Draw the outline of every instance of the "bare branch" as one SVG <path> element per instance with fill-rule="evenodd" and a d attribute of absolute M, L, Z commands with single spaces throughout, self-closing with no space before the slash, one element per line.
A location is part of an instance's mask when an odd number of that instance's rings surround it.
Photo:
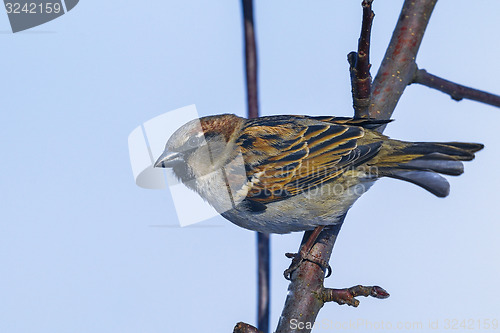
<path fill-rule="evenodd" d="M 246 75 L 248 109 L 248 118 L 257 118 L 259 115 L 258 104 L 257 81 L 257 55 L 255 35 L 255 30 L 253 16 L 253 0 L 242 0 L 244 23 L 244 36 Z"/>
<path fill-rule="evenodd" d="M 379 119 L 389 119 L 393 112 L 399 99 L 407 85 L 412 81 L 416 68 L 415 59 L 432 12 L 436 4 L 437 0 L 405 0 L 399 19 L 379 70 L 375 78 L 373 85 L 372 97 L 370 107 L 370 116 Z"/>
<path fill-rule="evenodd" d="M 248 110 L 248 118 L 255 118 L 259 117 L 258 100 L 257 63 L 257 55 L 253 9 L 253 0 L 242 0 L 244 27 L 245 63 L 246 69 L 247 102 Z M 257 317 L 258 327 L 265 333 L 269 332 L 270 304 L 270 238 L 268 234 L 257 233 L 257 260 L 258 282 L 258 297 L 257 295 L 258 312 Z"/>
<path fill-rule="evenodd" d="M 258 303 L 257 326 L 264 332 L 269 332 L 270 308 L 270 234 L 257 233 L 257 252 L 258 264 L 257 262 L 258 270 L 258 297 L 257 301 Z"/>
<path fill-rule="evenodd" d="M 352 88 L 353 104 L 356 118 L 365 118 L 369 117 L 369 108 L 371 95 L 372 81 L 370 70 L 371 65 L 369 59 L 370 41 L 371 29 L 374 16 L 371 5 L 373 0 L 365 0 L 362 2 L 363 12 L 363 16 L 361 32 L 358 42 L 358 52 L 349 52 L 348 59 L 350 66 L 351 84 Z"/>
<path fill-rule="evenodd" d="M 415 73 L 412 83 L 417 83 L 440 91 L 449 95 L 453 100 L 459 101 L 465 98 L 498 107 L 500 107 L 500 96 L 483 91 L 461 85 L 444 79 L 429 73 L 424 69 L 418 69 Z"/>

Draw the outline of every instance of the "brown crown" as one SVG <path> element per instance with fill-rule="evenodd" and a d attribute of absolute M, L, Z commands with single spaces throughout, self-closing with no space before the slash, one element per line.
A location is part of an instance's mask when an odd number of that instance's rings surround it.
<path fill-rule="evenodd" d="M 241 127 L 242 123 L 244 123 L 244 119 L 232 114 L 224 114 L 220 115 L 204 117 L 200 119 L 201 125 L 205 135 L 216 134 L 222 134 L 227 142 L 229 141 L 235 130 Z"/>

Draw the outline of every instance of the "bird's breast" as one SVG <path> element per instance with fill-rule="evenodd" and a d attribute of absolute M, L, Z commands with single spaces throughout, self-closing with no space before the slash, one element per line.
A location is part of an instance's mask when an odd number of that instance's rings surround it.
<path fill-rule="evenodd" d="M 297 231 L 311 230 L 320 225 L 331 225 L 339 222 L 339 218 L 351 207 L 358 198 L 372 186 L 375 180 L 366 180 L 362 181 L 347 177 L 334 182 L 327 183 L 286 199 L 266 204 L 266 209 L 262 211 L 251 211 L 237 206 L 222 213 L 225 218 L 241 227 L 252 230 L 265 233 L 287 233 Z"/>

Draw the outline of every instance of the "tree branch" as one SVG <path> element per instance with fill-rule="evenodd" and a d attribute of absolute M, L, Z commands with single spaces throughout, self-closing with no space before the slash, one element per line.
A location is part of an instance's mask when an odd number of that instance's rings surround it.
<path fill-rule="evenodd" d="M 406 86 L 412 81 L 416 66 L 415 59 L 429 19 L 437 0 L 405 0 L 399 19 L 383 61 L 372 86 L 369 113 L 370 117 L 381 119 L 389 119 L 393 112 L 398 101 Z M 288 294 L 276 333 L 298 332 L 297 327 L 304 328 L 299 332 L 310 332 L 317 316 L 325 301 L 334 300 L 334 296 L 338 296 L 339 292 L 335 293 L 330 289 L 325 289 L 323 285 L 324 277 L 324 272 L 318 265 L 305 260 L 300 267 L 293 273 Z M 312 255 L 328 262 L 343 221 L 345 214 L 339 224 L 327 227 L 321 233 L 311 251 Z M 374 291 L 369 287 L 362 287 L 366 289 L 356 290 L 347 289 L 347 299 L 353 298 L 361 291 Z M 369 47 L 368 39 L 360 38 L 359 44 L 364 44 L 358 46 L 358 53 L 365 45 Z M 353 87 L 353 99 L 362 97 L 366 98 L 366 91 L 360 95 L 360 88 L 356 93 Z M 380 298 L 389 294 L 380 287 Z M 365 69 L 367 63 L 369 71 L 369 60 L 366 56 Z M 307 240 L 305 235 L 301 245 Z M 303 325 L 292 325 L 292 323 L 300 323 Z M 363 0 L 363 5 L 367 2 Z"/>
<path fill-rule="evenodd" d="M 355 114 L 355 118 L 368 118 L 372 84 L 372 78 L 370 74 L 370 69 L 371 65 L 369 59 L 370 41 L 371 30 L 373 19 L 375 15 L 372 9 L 372 0 L 365 0 L 362 2 L 363 12 L 363 16 L 361 32 L 358 42 L 358 52 L 352 52 L 348 54 L 348 61 L 350 65 L 351 84 L 352 88 L 353 104 Z"/>
<path fill-rule="evenodd" d="M 424 34 L 432 12 L 436 4 L 437 0 L 405 0 L 399 19 L 379 70 L 374 80 L 373 86 L 372 97 L 369 111 L 370 117 L 380 119 L 389 119 L 391 116 L 406 86 L 412 82 L 416 67 L 415 60 Z M 385 127 L 385 125 L 381 127 L 382 132 Z"/>
<path fill-rule="evenodd" d="M 459 101 L 465 98 L 498 107 L 500 107 L 500 96 L 483 91 L 468 87 L 452 82 L 429 73 L 424 69 L 417 69 L 411 83 L 417 83 L 440 91 L 449 95 L 454 100 Z"/>
<path fill-rule="evenodd" d="M 269 332 L 270 308 L 270 234 L 257 233 L 257 237 L 258 277 L 258 312 L 257 317 L 258 328 L 265 333 Z"/>
<path fill-rule="evenodd" d="M 258 99 L 257 62 L 257 55 L 256 44 L 253 9 L 253 0 L 242 0 L 244 28 L 245 61 L 246 75 L 248 118 L 259 118 Z M 270 238 L 268 234 L 257 233 L 257 255 L 258 291 L 257 302 L 258 312 L 257 316 L 258 328 L 265 333 L 269 332 L 270 302 Z"/>
<path fill-rule="evenodd" d="M 314 263 L 305 260 L 293 273 L 291 277 L 291 282 L 288 289 L 289 290 L 278 326 L 276 333 L 281 333 L 296 332 L 295 325 L 306 327 L 312 326 L 318 314 L 324 303 L 323 299 L 318 296 L 323 294 L 323 290 L 324 272 L 320 266 Z M 326 227 L 319 235 L 315 244 L 311 250 L 311 255 L 328 262 L 330 258 L 332 250 L 345 217 L 344 214 L 339 224 Z M 301 246 L 307 241 L 308 237 L 305 234 Z M 299 332 L 311 332 L 306 329 Z"/>
<path fill-rule="evenodd" d="M 248 118 L 255 118 L 259 117 L 258 102 L 257 79 L 257 55 L 255 33 L 253 13 L 253 0 L 242 0 L 244 24 L 244 41 L 245 55 L 246 77 L 247 96 Z"/>

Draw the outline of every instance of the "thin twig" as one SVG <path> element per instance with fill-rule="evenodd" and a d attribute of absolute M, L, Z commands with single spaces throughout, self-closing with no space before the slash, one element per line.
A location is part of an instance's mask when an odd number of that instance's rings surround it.
<path fill-rule="evenodd" d="M 355 118 L 365 118 L 369 117 L 369 109 L 371 94 L 372 82 L 372 78 L 370 74 L 370 68 L 371 66 L 369 58 L 370 43 L 371 29 L 374 16 L 374 12 L 372 10 L 372 0 L 365 0 L 362 2 L 363 14 L 362 26 L 359 40 L 358 41 L 358 52 L 349 52 L 348 59 L 350 66 L 351 84 L 352 88 L 353 104 L 355 114 Z"/>
<path fill-rule="evenodd" d="M 346 304 L 350 306 L 356 307 L 359 305 L 359 301 L 354 297 L 361 296 L 367 297 L 369 296 L 380 299 L 384 299 L 390 296 L 388 292 L 384 289 L 378 286 L 366 286 L 358 285 L 350 288 L 340 289 L 324 288 L 321 295 L 319 295 L 323 302 L 335 302 L 341 305 Z"/>
<path fill-rule="evenodd" d="M 246 77 L 248 111 L 248 118 L 259 118 L 257 85 L 257 56 L 255 32 L 253 13 L 253 0 L 242 0 L 244 24 L 244 39 L 245 55 Z"/>
<path fill-rule="evenodd" d="M 244 28 L 246 80 L 248 113 L 248 118 L 255 118 L 259 117 L 258 100 L 257 61 L 257 53 L 256 46 L 255 29 L 253 13 L 253 0 L 242 0 Z M 257 254 L 258 292 L 257 301 L 258 307 L 257 316 L 258 328 L 265 333 L 269 332 L 270 304 L 270 238 L 268 234 L 257 233 Z"/>
<path fill-rule="evenodd" d="M 416 68 L 415 59 L 432 12 L 436 4 L 437 0 L 405 0 L 399 19 L 381 65 L 374 80 L 370 109 L 370 117 L 380 119 L 389 119 L 394 111 L 397 103 L 407 85 L 413 80 L 414 73 Z M 381 126 L 382 131 L 386 126 Z"/>
<path fill-rule="evenodd" d="M 262 331 L 267 333 L 269 331 L 270 309 L 270 234 L 258 233 L 257 234 L 258 280 L 258 319 L 257 317 L 258 328 Z"/>
<path fill-rule="evenodd" d="M 429 73 L 424 69 L 417 69 L 411 83 L 417 83 L 440 91 L 449 95 L 454 100 L 459 101 L 463 99 L 468 99 L 473 100 L 493 106 L 500 107 L 500 96 L 483 91 L 468 87 L 452 82 Z"/>

